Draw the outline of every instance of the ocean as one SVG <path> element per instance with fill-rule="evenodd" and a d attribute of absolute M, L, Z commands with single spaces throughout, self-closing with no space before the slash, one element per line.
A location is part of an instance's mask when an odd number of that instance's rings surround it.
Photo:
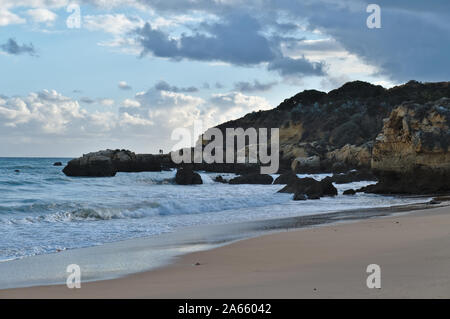
<path fill-rule="evenodd" d="M 382 207 L 422 202 L 424 199 L 366 194 L 361 193 L 354 196 L 345 196 L 341 193 L 347 189 L 365 186 L 373 182 L 361 182 L 337 185 L 339 195 L 333 198 L 323 198 L 319 200 L 293 201 L 292 194 L 276 193 L 284 185 L 229 185 L 214 182 L 215 173 L 201 173 L 204 185 L 183 186 L 175 185 L 169 180 L 175 176 L 175 171 L 131 173 L 119 173 L 113 178 L 80 178 L 66 177 L 62 172 L 63 167 L 53 166 L 54 162 L 60 161 L 65 165 L 69 159 L 65 158 L 0 158 L 0 263 L 31 256 L 54 253 L 77 248 L 96 246 L 135 238 L 152 237 L 180 231 L 185 227 L 215 225 L 235 225 L 239 223 L 327 213 L 361 208 Z M 322 179 L 328 174 L 313 175 L 298 175 Z M 231 178 L 234 174 L 219 174 Z"/>

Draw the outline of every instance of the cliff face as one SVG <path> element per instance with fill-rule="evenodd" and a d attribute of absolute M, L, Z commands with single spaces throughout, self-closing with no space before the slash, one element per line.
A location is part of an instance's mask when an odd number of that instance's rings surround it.
<path fill-rule="evenodd" d="M 444 98 L 435 102 L 431 102 L 424 105 L 412 103 L 405 103 L 394 109 L 384 125 L 382 131 L 377 137 L 375 141 L 372 157 L 372 169 L 380 171 L 392 171 L 402 173 L 408 172 L 418 167 L 434 169 L 450 169 L 450 154 L 449 150 L 450 142 L 450 132 L 449 128 L 450 118 L 450 99 Z"/>
<path fill-rule="evenodd" d="M 370 160 L 371 144 L 383 127 L 383 119 L 387 118 L 395 107 L 406 101 L 413 101 L 417 103 L 425 103 L 445 97 L 450 97 L 450 82 L 430 83 L 422 83 L 411 81 L 406 84 L 389 89 L 363 82 L 357 81 L 347 83 L 340 88 L 326 93 L 313 90 L 304 91 L 284 101 L 275 109 L 251 113 L 239 119 L 227 122 L 216 126 L 224 132 L 226 128 L 234 128 L 241 127 L 245 129 L 251 127 L 280 128 L 280 154 L 281 166 L 289 169 L 293 161 L 309 163 L 304 159 L 315 156 L 320 157 L 320 165 L 312 170 L 329 171 L 342 170 L 364 166 L 370 168 Z M 306 172 L 311 171 L 311 167 L 296 165 L 297 172 Z"/>
<path fill-rule="evenodd" d="M 226 136 L 226 128 L 280 128 L 280 172 L 293 170 L 298 173 L 329 172 L 341 172 L 356 168 L 373 168 L 379 177 L 380 183 L 365 190 L 375 192 L 419 193 L 439 191 L 448 189 L 450 158 L 448 150 L 450 143 L 449 123 L 450 119 L 449 110 L 450 82 L 430 83 L 411 82 L 389 89 L 359 81 L 344 84 L 341 88 L 326 93 L 313 90 L 304 91 L 282 102 L 278 107 L 271 110 L 250 113 L 239 119 L 224 123 L 217 126 Z M 156 171 L 180 166 L 173 163 L 169 155 L 135 154 L 129 151 L 119 150 L 108 150 L 100 152 L 87 154 L 80 158 L 70 161 L 63 173 L 70 176 L 113 176 L 118 172 Z M 224 164 L 208 163 L 191 164 L 191 169 L 219 172 L 251 173 L 259 171 L 258 164 L 236 163 Z M 208 142 L 201 140 L 204 147 Z M 414 190 L 411 185 L 417 185 Z"/>
<path fill-rule="evenodd" d="M 394 109 L 385 123 L 381 132 L 376 138 L 372 155 L 372 168 L 381 180 L 376 186 L 370 187 L 369 191 L 380 193 L 421 193 L 445 191 L 450 190 L 450 99 L 443 98 L 437 101 L 423 104 L 413 103 L 404 103 Z"/>

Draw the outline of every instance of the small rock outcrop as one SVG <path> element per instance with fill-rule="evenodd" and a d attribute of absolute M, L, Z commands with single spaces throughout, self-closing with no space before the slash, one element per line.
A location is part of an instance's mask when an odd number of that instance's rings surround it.
<path fill-rule="evenodd" d="M 248 174 L 240 176 L 237 177 L 230 180 L 228 184 L 272 184 L 273 180 L 273 177 L 269 175 L 265 174 L 260 174 L 257 173 L 253 174 Z"/>
<path fill-rule="evenodd" d="M 62 162 L 56 162 L 52 165 L 55 166 L 62 166 Z"/>
<path fill-rule="evenodd" d="M 306 195 L 302 193 L 298 193 L 294 194 L 293 200 L 300 201 L 306 200 L 308 199 Z"/>
<path fill-rule="evenodd" d="M 214 179 L 215 182 L 222 183 L 227 183 L 229 182 L 220 175 L 218 177 L 217 175 Z"/>
<path fill-rule="evenodd" d="M 113 153 L 108 151 L 101 151 L 93 153 L 86 154 L 79 158 L 69 161 L 67 165 L 63 170 L 64 174 L 68 176 L 95 177 L 111 177 L 116 175 L 117 171 L 113 164 L 112 159 Z"/>
<path fill-rule="evenodd" d="M 437 101 L 423 104 L 409 103 L 404 103 L 392 111 L 391 115 L 386 121 L 382 131 L 376 139 L 373 150 L 372 169 L 379 179 L 379 183 L 365 187 L 362 191 L 388 194 L 392 193 L 423 194 L 450 191 L 450 99 L 443 98 Z"/>
<path fill-rule="evenodd" d="M 108 150 L 110 149 L 84 154 L 82 157 L 71 160 L 63 170 L 64 174 L 68 176 L 95 177 L 108 177 L 115 176 L 117 172 L 131 172 L 154 171 L 161 171 L 162 167 L 166 161 L 165 157 L 158 155 L 151 155 L 143 154 L 137 155 L 129 150 Z"/>
<path fill-rule="evenodd" d="M 332 177 L 326 177 L 326 180 L 328 180 L 334 183 L 338 184 L 342 184 L 363 181 L 376 181 L 377 179 L 376 177 L 370 170 L 366 169 L 361 169 L 363 170 L 352 171 L 345 173 L 339 174 L 335 174 L 334 173 Z"/>
<path fill-rule="evenodd" d="M 296 174 L 292 171 L 288 171 L 278 176 L 273 183 L 276 184 L 289 184 L 295 182 L 298 178 Z"/>
<path fill-rule="evenodd" d="M 185 168 L 183 167 L 178 169 L 176 174 L 175 179 L 176 184 L 181 185 L 190 185 L 203 184 L 203 182 L 200 175 L 192 170 L 191 168 Z"/>
<path fill-rule="evenodd" d="M 345 190 L 343 193 L 343 195 L 355 195 L 356 193 L 357 192 L 353 189 L 347 189 L 349 190 Z"/>
<path fill-rule="evenodd" d="M 297 178 L 296 180 L 290 183 L 278 192 L 283 193 L 294 193 L 294 199 L 299 200 L 305 195 L 307 199 L 318 199 L 324 196 L 337 196 L 337 190 L 330 181 L 325 180 L 319 181 L 312 178 Z"/>

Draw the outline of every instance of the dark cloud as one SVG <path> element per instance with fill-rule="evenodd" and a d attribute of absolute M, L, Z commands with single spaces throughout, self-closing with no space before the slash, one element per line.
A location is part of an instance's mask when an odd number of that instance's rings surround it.
<path fill-rule="evenodd" d="M 304 39 L 304 40 L 299 41 L 295 39 L 290 40 L 285 38 L 281 40 L 284 44 L 287 49 L 298 53 L 315 51 L 326 52 L 339 52 L 344 50 L 342 46 L 337 42 L 333 39 L 309 40 Z"/>
<path fill-rule="evenodd" d="M 268 91 L 269 90 L 277 84 L 277 82 L 260 83 L 256 78 L 253 82 L 246 82 L 244 81 L 238 82 L 234 84 L 234 88 L 236 91 L 245 92 L 247 92 Z"/>
<path fill-rule="evenodd" d="M 210 29 L 211 38 L 198 34 L 191 36 L 183 36 L 180 42 L 169 40 L 168 36 L 159 32 L 153 33 L 147 28 L 142 34 L 142 43 L 146 53 L 179 59 L 186 58 L 198 60 L 217 60 L 237 64 L 255 64 L 262 60 L 271 64 L 271 69 L 277 70 L 282 74 L 292 73 L 284 66 L 293 64 L 297 70 L 308 70 L 316 74 L 324 70 L 318 65 L 314 67 L 305 67 L 304 62 L 310 61 L 294 61 L 285 58 L 279 53 L 276 41 L 266 44 L 259 37 L 269 40 L 269 35 L 261 36 L 261 26 L 273 28 L 282 37 L 295 30 L 295 24 L 301 23 L 309 26 L 310 30 L 319 30 L 324 34 L 330 36 L 351 53 L 356 54 L 368 63 L 378 67 L 382 73 L 390 76 L 397 81 L 405 81 L 413 78 L 424 81 L 448 80 L 450 67 L 450 23 L 450 1 L 446 0 L 425 1 L 421 0 L 379 0 L 375 2 L 381 7 L 382 29 L 369 29 L 366 25 L 366 20 L 369 14 L 365 10 L 372 0 L 271 0 L 213 1 L 141 0 L 141 2 L 156 10 L 163 12 L 169 11 L 173 13 L 207 12 L 224 18 L 236 11 L 252 16 L 253 21 L 245 30 L 240 22 L 226 18 L 226 22 Z M 324 50 L 332 49 L 332 43 L 315 43 L 316 48 Z M 301 39 L 292 38 L 290 42 L 286 37 L 283 42 L 293 45 Z M 305 42 L 297 50 L 308 50 Z"/>
<path fill-rule="evenodd" d="M 392 1 L 382 0 L 376 2 L 381 8 L 381 29 L 369 29 L 366 25 L 366 20 L 369 15 L 366 11 L 367 5 L 373 1 L 357 0 L 335 3 L 327 1 L 304 2 L 281 0 L 276 2 L 280 9 L 288 11 L 294 17 L 307 17 L 311 31 L 315 29 L 333 37 L 348 51 L 357 55 L 370 64 L 378 67 L 381 73 L 401 82 L 411 79 L 426 81 L 433 81 L 448 80 L 450 73 L 450 44 L 450 2 L 442 0 L 433 1 L 405 0 Z"/>
<path fill-rule="evenodd" d="M 193 35 L 182 34 L 178 40 L 169 37 L 169 35 L 159 30 L 153 29 L 149 23 L 136 31 L 139 41 L 143 48 L 142 56 L 150 53 L 158 57 L 172 58 L 176 60 L 187 59 L 202 61 L 220 61 L 238 65 L 250 66 L 268 62 L 270 69 L 277 71 L 282 75 L 295 75 L 299 76 L 322 75 L 324 71 L 321 64 L 311 62 L 304 58 L 295 60 L 283 56 L 279 45 L 280 41 L 275 41 L 269 36 L 262 33 L 264 28 L 256 18 L 244 13 L 226 15 L 221 22 L 213 23 L 201 23 Z M 289 71 L 285 67 L 291 68 Z"/>
<path fill-rule="evenodd" d="M 159 82 L 155 84 L 154 88 L 158 91 L 167 91 L 179 93 L 192 93 L 197 92 L 200 90 L 197 88 L 192 86 L 190 87 L 179 87 L 171 85 L 168 83 L 164 81 L 159 81 Z"/>
<path fill-rule="evenodd" d="M 303 57 L 301 58 L 297 58 L 283 57 L 273 61 L 268 64 L 268 70 L 274 71 L 278 71 L 281 75 L 286 76 L 299 76 L 314 75 L 321 76 L 326 75 L 325 64 L 321 62 L 311 62 Z"/>
<path fill-rule="evenodd" d="M 28 54 L 32 56 L 37 56 L 35 49 L 32 43 L 19 45 L 14 38 L 9 38 L 7 42 L 3 44 L 0 45 L 0 49 L 9 54 L 15 55 Z"/>
<path fill-rule="evenodd" d="M 200 61 L 220 61 L 240 65 L 252 65 L 271 60 L 275 58 L 275 53 L 271 47 L 267 38 L 260 34 L 261 27 L 256 19 L 246 15 L 234 14 L 227 17 L 225 21 L 220 23 L 202 23 L 199 27 L 200 31 L 190 35 L 182 34 L 179 40 L 170 39 L 168 35 L 158 30 L 152 29 L 151 25 L 148 23 L 142 28 L 138 30 L 139 40 L 143 47 L 143 55 L 151 52 L 154 56 L 178 59 L 188 59 Z"/>

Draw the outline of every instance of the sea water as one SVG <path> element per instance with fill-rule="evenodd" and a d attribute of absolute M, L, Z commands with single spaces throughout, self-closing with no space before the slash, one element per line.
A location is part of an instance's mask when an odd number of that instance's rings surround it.
<path fill-rule="evenodd" d="M 36 255 L 53 253 L 69 249 L 95 246 L 135 238 L 159 235 L 178 231 L 191 226 L 217 225 L 318 214 L 362 208 L 382 207 L 420 202 L 424 199 L 384 196 L 359 193 L 354 196 L 343 196 L 342 191 L 361 187 L 374 182 L 362 182 L 336 185 L 340 194 L 335 197 L 326 197 L 319 200 L 293 201 L 292 194 L 276 193 L 284 185 L 230 185 L 213 182 L 218 173 L 201 173 L 204 185 L 181 186 L 173 184 L 174 171 L 131 173 L 119 173 L 113 178 L 77 178 L 64 176 L 61 166 L 53 166 L 53 162 L 60 161 L 65 165 L 69 159 L 59 158 L 0 158 L 0 262 Z M 302 177 L 309 176 L 320 180 L 328 174 L 313 175 L 298 175 Z M 229 179 L 234 174 L 220 174 Z"/>

